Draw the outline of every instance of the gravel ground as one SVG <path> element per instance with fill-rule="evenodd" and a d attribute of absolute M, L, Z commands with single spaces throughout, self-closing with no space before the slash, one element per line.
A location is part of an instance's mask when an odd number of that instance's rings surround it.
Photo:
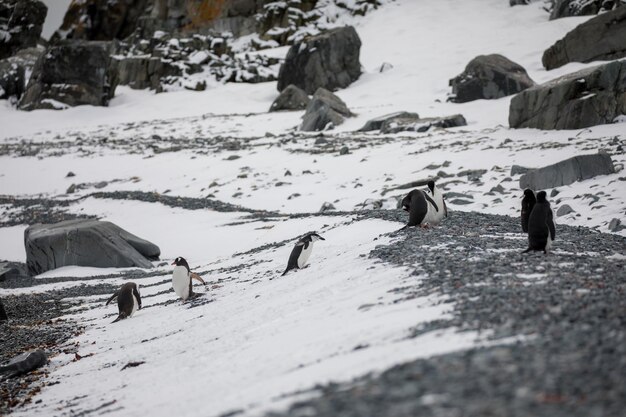
<path fill-rule="evenodd" d="M 475 349 L 402 364 L 377 375 L 369 375 L 346 384 L 329 384 L 314 391 L 316 398 L 295 403 L 285 412 L 270 413 L 269 416 L 489 416 L 623 416 L 626 404 L 626 276 L 624 269 L 626 241 L 623 237 L 598 233 L 585 228 L 558 226 L 554 252 L 547 256 L 540 253 L 521 255 L 527 241 L 519 231 L 519 221 L 510 217 L 454 212 L 440 227 L 432 229 L 412 229 L 394 233 L 395 240 L 391 245 L 377 247 L 370 256 L 385 262 L 414 268 L 415 285 L 397 289 L 399 296 L 409 298 L 435 293 L 447 296 L 454 310 L 453 319 L 433 322 L 415 328 L 407 337 L 417 337 L 426 332 L 452 327 L 461 331 L 478 330 L 482 336 L 495 343 L 500 339 L 512 336 L 523 336 L 517 342 Z M 397 211 L 382 211 L 373 215 L 381 218 L 403 221 L 404 215 Z"/>

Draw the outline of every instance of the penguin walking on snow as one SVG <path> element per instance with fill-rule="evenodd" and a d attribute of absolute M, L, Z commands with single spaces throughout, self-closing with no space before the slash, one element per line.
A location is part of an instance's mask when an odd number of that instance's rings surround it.
<path fill-rule="evenodd" d="M 408 195 L 404 197 L 401 204 L 403 209 L 409 213 L 409 219 L 408 224 L 402 229 L 413 226 L 418 226 L 425 227 L 439 224 L 445 215 L 447 218 L 447 208 L 441 192 L 436 186 L 433 180 L 427 183 L 428 189 L 424 191 L 415 189 L 411 191 Z"/>
<path fill-rule="evenodd" d="M 315 232 L 312 232 L 307 234 L 298 241 L 292 251 L 289 258 L 287 267 L 281 276 L 283 276 L 293 269 L 303 268 L 311 255 L 313 244 L 317 240 L 326 240 Z"/>
<path fill-rule="evenodd" d="M 141 299 L 139 291 L 139 285 L 133 282 L 129 282 L 122 285 L 120 289 L 113 294 L 106 303 L 107 306 L 111 301 L 117 297 L 118 308 L 119 312 L 118 316 L 112 323 L 131 317 L 136 311 L 142 307 Z"/>
<path fill-rule="evenodd" d="M 528 226 L 528 232 L 529 246 L 523 253 L 531 251 L 544 251 L 547 255 L 555 238 L 555 226 L 553 218 L 554 216 L 550 204 L 547 200 L 545 191 L 540 191 L 536 197 L 536 202 L 529 217 Z"/>
<path fill-rule="evenodd" d="M 521 220 L 522 230 L 524 233 L 528 233 L 528 228 L 529 218 L 536 201 L 535 193 L 530 189 L 525 189 L 524 194 L 521 205 Z"/>
<path fill-rule="evenodd" d="M 182 257 L 177 257 L 171 265 L 175 265 L 172 278 L 172 285 L 175 292 L 183 301 L 193 297 L 192 280 L 196 279 L 204 285 L 206 285 L 205 281 L 197 274 L 190 271 L 190 268 L 186 260 Z"/>

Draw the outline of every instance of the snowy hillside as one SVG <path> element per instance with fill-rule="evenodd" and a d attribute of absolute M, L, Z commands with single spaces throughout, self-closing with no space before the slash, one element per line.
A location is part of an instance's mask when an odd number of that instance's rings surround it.
<path fill-rule="evenodd" d="M 11 410 L 13 416 L 46 415 L 257 415 L 290 409 L 297 400 L 309 401 L 343 383 L 415 360 L 502 346 L 523 346 L 544 335 L 532 327 L 518 327 L 490 315 L 485 326 L 457 322 L 457 311 L 478 296 L 470 291 L 457 296 L 453 286 L 476 289 L 505 282 L 519 292 L 548 283 L 558 286 L 563 273 L 585 280 L 584 288 L 563 288 L 582 297 L 602 286 L 587 281 L 606 279 L 606 289 L 623 288 L 624 227 L 608 236 L 611 220 L 626 221 L 626 188 L 624 184 L 626 121 L 576 130 L 511 129 L 508 122 L 510 97 L 461 103 L 448 102 L 449 83 L 476 55 L 498 53 L 522 65 L 537 84 L 599 63 L 575 63 L 547 72 L 540 62 L 544 50 L 590 16 L 549 20 L 542 1 L 514 8 L 505 0 L 395 0 L 364 16 L 343 17 L 336 25 L 353 24 L 362 42 L 360 58 L 364 73 L 350 87 L 335 92 L 356 115 L 332 131 L 308 134 L 297 130 L 303 112 L 267 112 L 278 93 L 275 82 L 252 84 L 221 83 L 207 78 L 207 90 L 158 93 L 119 86 L 108 107 L 80 106 L 63 110 L 18 111 L 8 100 L 0 100 L 0 260 L 25 262 L 24 231 L 31 223 L 82 217 L 105 219 L 161 247 L 161 259 L 150 269 L 66 267 L 46 272 L 25 283 L 0 283 L 0 297 L 14 301 L 23 296 L 49 295 L 65 309 L 62 316 L 46 323 L 50 331 L 72 325 L 72 336 L 56 349 L 42 378 L 25 391 L 31 400 Z M 618 172 L 547 190 L 554 211 L 567 204 L 573 211 L 556 217 L 558 234 L 553 257 L 521 258 L 527 240 L 516 229 L 522 193 L 514 166 L 536 168 L 597 151 L 608 151 Z M 450 215 L 435 231 L 396 232 L 407 218 L 396 209 L 398 200 L 413 188 L 405 184 L 434 177 L 445 194 Z M 355 132 L 370 119 L 399 111 L 417 112 L 422 118 L 463 114 L 468 126 L 391 134 Z M 194 287 L 202 296 L 184 303 L 171 291 L 171 261 L 183 255 L 208 284 Z M 131 318 L 112 325 L 118 307 L 103 305 L 116 288 L 128 280 L 139 283 L 144 307 Z M 315 243 L 309 267 L 281 276 L 297 237 L 315 230 L 327 240 Z M 380 255 L 407 242 L 417 245 L 397 257 Z M 284 59 L 288 46 L 255 52 Z M 206 201 L 227 203 L 227 209 L 207 209 Z M 453 280 L 435 288 L 429 284 L 443 276 Z M 507 304 L 524 311 L 508 293 Z M 612 298 L 607 310 L 624 306 Z M 468 266 L 468 276 L 450 276 Z M 496 297 L 481 312 L 499 304 Z M 445 254 L 456 259 L 446 266 Z M 326 203 L 334 209 L 320 213 Z M 385 62 L 393 68 L 379 71 Z"/>

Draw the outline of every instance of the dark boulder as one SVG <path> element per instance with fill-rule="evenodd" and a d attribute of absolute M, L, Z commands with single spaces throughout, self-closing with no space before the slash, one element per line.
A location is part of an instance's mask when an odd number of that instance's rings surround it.
<path fill-rule="evenodd" d="M 301 89 L 293 85 L 289 85 L 279 95 L 272 104 L 269 111 L 271 112 L 285 110 L 304 110 L 311 100 L 307 94 Z"/>
<path fill-rule="evenodd" d="M 625 4 L 624 0 L 556 0 L 552 0 L 552 8 L 550 14 L 550 20 L 566 17 L 575 16 L 592 15 L 611 10 Z"/>
<path fill-rule="evenodd" d="M 23 277 L 29 277 L 28 272 L 25 264 L 17 262 L 0 262 L 0 283 L 8 279 L 11 279 Z"/>
<path fill-rule="evenodd" d="M 110 44 L 106 42 L 65 41 L 59 44 L 49 47 L 36 63 L 32 75 L 25 92 L 19 104 L 19 108 L 23 110 L 46 109 L 54 109 L 85 104 L 97 106 L 106 106 L 113 96 L 117 83 L 117 79 L 110 59 Z"/>
<path fill-rule="evenodd" d="M 516 63 L 499 54 L 478 56 L 469 62 L 463 73 L 450 80 L 449 84 L 452 88 L 452 94 L 450 101 L 462 103 L 480 99 L 496 99 L 518 93 L 536 84 L 529 77 L 525 69 Z"/>
<path fill-rule="evenodd" d="M 605 153 L 597 153 L 599 154 L 582 155 L 570 158 L 549 166 L 530 170 L 520 178 L 520 188 L 523 189 L 529 188 L 533 190 L 540 190 L 553 188 L 592 178 L 599 175 L 606 175 L 614 173 L 615 171 L 611 157 Z"/>
<path fill-rule="evenodd" d="M 338 125 L 342 124 L 346 117 L 351 117 L 352 114 L 343 101 L 338 97 L 329 91 L 320 87 L 314 94 L 312 99 L 306 109 L 300 129 L 302 131 L 320 131 L 330 129 Z"/>
<path fill-rule="evenodd" d="M 47 363 L 47 356 L 42 350 L 36 350 L 38 351 L 27 352 L 19 355 L 13 358 L 5 365 L 0 366 L 0 373 L 9 377 L 15 377 L 27 373 L 40 367 Z"/>
<path fill-rule="evenodd" d="M 152 268 L 151 260 L 157 260 L 160 254 L 160 249 L 155 245 L 132 234 L 109 222 L 94 220 L 72 220 L 53 224 L 38 224 L 28 227 L 25 231 L 25 242 L 28 270 L 33 275 L 39 274 L 49 270 L 69 265 L 103 267 L 131 267 Z"/>
<path fill-rule="evenodd" d="M 21 50 L 11 57 L 0 60 L 0 99 L 11 99 L 17 101 L 23 95 L 26 85 L 26 74 L 30 74 L 36 61 L 42 53 L 42 50 L 36 48 L 28 48 Z"/>
<path fill-rule="evenodd" d="M 160 92 L 162 89 L 162 80 L 168 77 L 182 76 L 182 72 L 180 67 L 172 63 L 171 60 L 166 60 L 156 57 L 134 56 L 136 57 L 123 57 L 119 58 L 115 57 L 112 60 L 112 66 L 117 76 L 117 81 L 119 85 L 127 85 L 134 89 L 142 89 L 149 88 Z"/>
<path fill-rule="evenodd" d="M 376 130 L 380 130 L 385 123 L 389 121 L 393 121 L 397 119 L 404 119 L 408 118 L 415 119 L 419 119 L 419 115 L 417 113 L 401 112 L 397 112 L 378 117 L 367 121 L 365 125 L 357 131 L 366 132 Z"/>
<path fill-rule="evenodd" d="M 621 7 L 614 10 L 597 16 L 576 27 L 544 52 L 542 59 L 543 66 L 548 70 L 560 67 L 571 62 L 590 62 L 600 60 L 609 60 L 618 59 L 626 56 L 626 7 Z"/>
<path fill-rule="evenodd" d="M 510 6 L 523 5 L 528 5 L 530 2 L 530 0 L 509 0 L 509 2 Z"/>
<path fill-rule="evenodd" d="M 614 122 L 615 118 L 626 113 L 626 61 L 616 61 L 600 66 L 586 69 L 557 78 L 548 82 L 528 89 L 513 97 L 510 104 L 509 117 L 509 124 L 513 128 L 564 129 L 577 129 Z"/>
<path fill-rule="evenodd" d="M 361 75 L 361 66 L 359 60 L 361 42 L 355 29 L 351 26 L 347 26 L 330 30 L 321 34 L 307 38 L 303 41 L 295 44 L 289 49 L 285 61 L 280 69 L 278 80 L 278 90 L 281 91 L 291 84 L 303 89 L 307 94 L 312 94 L 321 87 L 331 91 L 346 87 L 356 80 Z"/>
<path fill-rule="evenodd" d="M 6 312 L 3 304 L 1 298 L 0 300 L 0 321 L 4 321 L 8 320 L 8 316 Z"/>
<path fill-rule="evenodd" d="M 22 49 L 36 46 L 40 36 L 47 13 L 47 8 L 41 1 L 35 0 L 3 0 L 0 4 L 0 60 L 13 55 L 18 51 Z"/>
<path fill-rule="evenodd" d="M 434 127 L 437 128 L 448 128 L 468 125 L 465 118 L 459 114 L 442 117 L 423 118 L 412 116 L 409 112 L 407 115 L 395 117 L 396 118 L 387 119 L 382 125 L 380 129 L 381 133 L 386 134 L 404 132 L 425 132 Z"/>

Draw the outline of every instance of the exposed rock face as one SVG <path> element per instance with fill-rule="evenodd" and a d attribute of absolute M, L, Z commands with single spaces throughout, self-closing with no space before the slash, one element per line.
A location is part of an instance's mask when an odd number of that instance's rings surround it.
<path fill-rule="evenodd" d="M 21 264 L 16 262 L 0 262 L 0 282 L 4 281 L 7 279 L 22 277 L 27 277 L 28 275 L 27 270 L 26 272 L 25 264 Z"/>
<path fill-rule="evenodd" d="M 182 72 L 180 67 L 173 65 L 171 61 L 162 59 L 157 57 L 148 57 L 139 56 L 135 57 L 125 57 L 121 59 L 113 58 L 112 62 L 117 76 L 118 83 L 121 85 L 127 85 L 134 89 L 141 89 L 150 88 L 158 92 L 162 91 L 162 84 L 165 78 L 181 76 Z"/>
<path fill-rule="evenodd" d="M 597 60 L 609 60 L 621 58 L 626 56 L 626 7 L 620 7 L 615 10 L 599 15 L 576 27 L 544 52 L 542 59 L 542 63 L 547 70 L 557 68 L 571 62 L 589 62 Z"/>
<path fill-rule="evenodd" d="M 466 67 L 463 73 L 450 80 L 449 84 L 452 88 L 452 96 L 449 101 L 460 103 L 481 99 L 495 99 L 514 94 L 536 85 L 529 77 L 524 68 L 499 54 L 491 55 L 481 55 L 473 59 Z"/>
<path fill-rule="evenodd" d="M 578 129 L 601 124 L 612 123 L 616 117 L 626 113 L 626 62 L 616 61 L 601 66 L 585 69 L 528 89 L 513 97 L 511 101 L 509 115 L 509 123 L 512 128 L 562 129 Z"/>
<path fill-rule="evenodd" d="M 300 127 L 300 131 L 320 131 L 330 129 L 342 123 L 346 117 L 351 117 L 352 114 L 344 102 L 338 97 L 327 90 L 320 88 L 314 94 L 312 99 L 308 105 L 305 113 L 303 117 L 303 121 Z"/>
<path fill-rule="evenodd" d="M 301 110 L 305 109 L 311 100 L 307 94 L 301 89 L 293 85 L 289 85 L 284 89 L 272 104 L 269 111 L 271 112 L 285 110 Z"/>
<path fill-rule="evenodd" d="M 400 112 L 370 120 L 359 131 L 379 130 L 383 134 L 403 132 L 425 132 L 433 127 L 444 128 L 463 126 L 467 125 L 465 118 L 460 114 L 444 117 L 424 118 L 420 118 L 417 113 Z"/>
<path fill-rule="evenodd" d="M 0 300 L 0 321 L 3 321 L 8 320 L 8 316 L 6 312 L 1 299 Z"/>
<path fill-rule="evenodd" d="M 35 0 L 3 0 L 0 4 L 0 60 L 13 55 L 18 51 L 25 48 L 36 46 L 40 36 L 47 12 L 47 8 L 41 1 Z"/>
<path fill-rule="evenodd" d="M 626 3 L 622 0 L 552 0 L 552 9 L 550 15 L 550 20 L 566 17 L 598 14 L 600 12 L 605 12 L 616 8 Z"/>
<path fill-rule="evenodd" d="M 395 120 L 401 118 L 410 118 L 415 120 L 419 119 L 419 115 L 417 113 L 401 112 L 397 112 L 378 117 L 367 121 L 363 127 L 358 130 L 364 132 L 376 130 L 380 130 L 386 122 Z"/>
<path fill-rule="evenodd" d="M 10 377 L 12 377 L 24 374 L 40 367 L 47 363 L 47 356 L 42 350 L 38 350 L 31 352 L 27 352 L 19 355 L 10 360 L 6 365 L 0 366 L 0 374 L 4 374 Z"/>
<path fill-rule="evenodd" d="M 523 189 L 529 188 L 533 190 L 542 190 L 571 184 L 575 182 L 592 178 L 599 175 L 607 175 L 615 172 L 612 160 L 608 154 L 602 153 L 586 155 L 578 156 L 564 160 L 555 164 L 540 168 L 530 170 L 520 178 L 520 188 Z"/>
<path fill-rule="evenodd" d="M 38 224 L 31 226 L 25 230 L 25 243 L 27 258 L 27 265 L 30 273 L 34 275 L 53 269 L 69 265 L 101 267 L 129 267 L 152 268 L 151 260 L 157 260 L 160 254 L 160 250 L 157 246 L 130 233 L 109 222 L 94 220 L 72 220 L 53 224 Z"/>
<path fill-rule="evenodd" d="M 24 110 L 45 109 L 55 109 L 86 104 L 97 106 L 106 106 L 113 96 L 117 83 L 117 79 L 111 64 L 110 51 L 110 44 L 106 42 L 65 41 L 59 44 L 49 47 L 36 63 L 30 80 L 26 90 L 19 104 L 19 108 Z"/>
<path fill-rule="evenodd" d="M 0 60 L 0 99 L 10 99 L 19 100 L 23 93 L 27 82 L 26 76 L 31 73 L 36 61 L 43 51 L 39 49 L 35 47 L 21 50 L 14 55 L 6 59 Z"/>
<path fill-rule="evenodd" d="M 361 75 L 361 66 L 359 60 L 361 42 L 354 28 L 348 26 L 328 31 L 319 35 L 308 38 L 301 42 L 293 45 L 289 50 L 284 63 L 281 67 L 278 79 L 278 90 L 281 91 L 291 84 L 300 88 L 309 94 L 313 94 L 320 87 L 331 91 L 346 87 L 356 80 Z"/>

